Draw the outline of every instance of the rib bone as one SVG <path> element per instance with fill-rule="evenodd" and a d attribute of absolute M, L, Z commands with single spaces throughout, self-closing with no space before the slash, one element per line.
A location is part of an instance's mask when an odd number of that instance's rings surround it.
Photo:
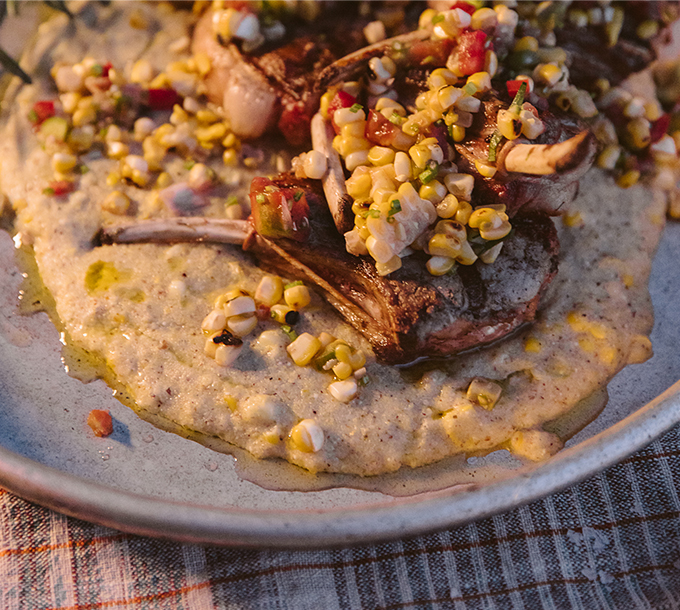
<path fill-rule="evenodd" d="M 96 236 L 94 241 L 98 245 L 120 244 L 127 243 L 172 243 L 176 242 L 209 243 L 223 243 L 241 245 L 253 231 L 249 221 L 198 217 L 188 217 L 129 221 L 102 227 Z"/>
<path fill-rule="evenodd" d="M 596 144 L 590 131 L 584 130 L 572 138 L 556 144 L 532 144 L 509 142 L 504 146 L 499 161 L 506 171 L 534 175 L 563 174 L 582 166 L 588 166 L 596 151 Z"/>

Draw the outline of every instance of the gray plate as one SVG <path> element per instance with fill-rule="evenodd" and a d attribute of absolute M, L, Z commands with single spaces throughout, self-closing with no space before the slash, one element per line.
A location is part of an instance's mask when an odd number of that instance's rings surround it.
<path fill-rule="evenodd" d="M 467 462 L 471 484 L 401 498 L 345 487 L 305 493 L 269 490 L 242 479 L 238 473 L 242 459 L 214 452 L 194 442 L 154 428 L 116 400 L 103 382 L 84 384 L 64 374 L 58 333 L 43 313 L 24 318 L 15 313 L 14 303 L 21 278 L 13 264 L 11 238 L 0 233 L 0 394 L 0 484 L 19 495 L 69 515 L 135 533 L 201 543 L 278 547 L 327 546 L 368 542 L 417 534 L 464 523 L 522 505 L 575 483 L 630 455 L 680 421 L 680 322 L 680 224 L 668 226 L 654 264 L 651 286 L 657 319 L 652 337 L 656 355 L 646 363 L 627 368 L 609 384 L 610 402 L 602 414 L 568 443 L 568 448 L 546 464 L 518 468 L 503 451 Z M 94 438 L 86 424 L 87 413 L 94 408 L 109 409 L 115 419 L 114 434 L 106 439 Z M 366 481 L 355 480 L 366 488 Z"/>

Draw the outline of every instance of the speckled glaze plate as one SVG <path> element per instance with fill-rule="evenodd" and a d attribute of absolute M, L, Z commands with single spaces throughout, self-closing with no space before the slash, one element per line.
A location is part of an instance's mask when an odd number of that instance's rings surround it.
<path fill-rule="evenodd" d="M 238 475 L 249 460 L 216 452 L 190 440 L 155 428 L 113 397 L 110 389 L 100 380 L 86 385 L 64 373 L 59 335 L 45 314 L 18 315 L 15 302 L 22 276 L 15 266 L 11 236 L 0 235 L 0 484 L 18 495 L 70 515 L 134 533 L 209 544 L 281 547 L 300 547 L 357 544 L 417 534 L 464 523 L 516 507 L 575 483 L 630 455 L 680 421 L 680 347 L 680 223 L 667 226 L 655 262 L 650 283 L 657 318 L 652 336 L 655 354 L 647 363 L 628 367 L 608 385 L 610 400 L 604 411 L 569 442 L 566 449 L 544 465 L 520 466 L 501 451 L 467 461 L 468 483 L 406 497 L 396 497 L 370 490 L 371 481 L 344 479 L 343 486 L 316 492 L 276 491 L 276 468 L 271 481 L 258 474 L 259 486 Z M 109 409 L 114 419 L 114 434 L 106 439 L 94 438 L 85 422 L 92 408 Z M 401 473 L 404 481 L 428 477 L 427 469 Z"/>

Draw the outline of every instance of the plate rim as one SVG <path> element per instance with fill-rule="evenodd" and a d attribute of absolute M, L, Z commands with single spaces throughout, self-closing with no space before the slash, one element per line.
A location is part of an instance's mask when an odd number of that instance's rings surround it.
<path fill-rule="evenodd" d="M 113 488 L 45 465 L 0 446 L 0 485 L 18 496 L 64 514 L 128 533 L 176 541 L 230 547 L 271 548 L 324 548 L 384 542 L 406 536 L 414 536 L 462 525 L 522 506 L 585 480 L 638 451 L 680 422 L 680 380 L 650 402 L 607 429 L 563 451 L 545 463 L 528 472 L 521 472 L 505 480 L 462 491 L 453 488 L 401 498 L 394 498 L 389 502 L 370 502 L 360 506 L 281 510 L 209 506 L 169 500 Z"/>

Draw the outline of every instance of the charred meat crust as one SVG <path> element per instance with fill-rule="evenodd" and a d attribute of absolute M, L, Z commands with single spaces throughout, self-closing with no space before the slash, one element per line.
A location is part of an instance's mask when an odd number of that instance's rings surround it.
<path fill-rule="evenodd" d="M 436 277 L 425 271 L 425 254 L 417 254 L 404 258 L 402 268 L 387 276 L 379 276 L 370 258 L 353 256 L 346 252 L 343 239 L 336 231 L 321 197 L 313 193 L 308 182 L 285 178 L 285 185 L 305 188 L 312 212 L 310 241 L 302 243 L 284 239 L 274 241 L 254 235 L 243 247 L 259 256 L 261 266 L 273 271 L 313 282 L 324 292 L 326 298 L 346 320 L 367 337 L 379 359 L 390 364 L 407 363 L 419 357 L 448 355 L 499 339 L 524 323 L 533 319 L 541 296 L 557 271 L 558 238 L 553 223 L 545 214 L 535 213 L 514 217 L 513 232 L 507 239 L 498 259 L 491 266 L 478 262 L 471 267 L 458 266 L 458 273 Z"/>

